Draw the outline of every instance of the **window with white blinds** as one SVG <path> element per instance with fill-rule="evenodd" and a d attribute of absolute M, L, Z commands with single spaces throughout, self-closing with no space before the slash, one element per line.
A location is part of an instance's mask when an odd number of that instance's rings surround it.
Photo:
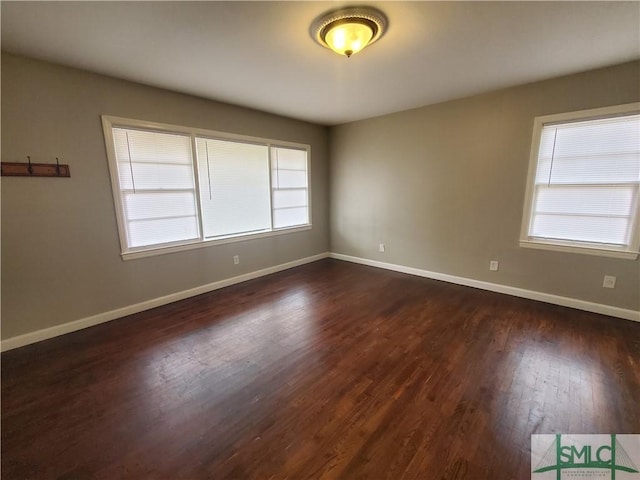
<path fill-rule="evenodd" d="M 174 126 L 103 116 L 103 123 L 123 255 L 126 258 L 190 248 L 215 241 L 230 241 L 237 237 L 258 236 L 282 233 L 293 229 L 310 228 L 308 176 L 308 146 L 296 144 L 284 145 L 266 140 Z"/>
<path fill-rule="evenodd" d="M 273 228 L 284 228 L 308 223 L 308 201 L 307 156 L 305 150 L 295 149 L 275 146 L 271 148 L 271 178 L 273 202 Z"/>
<path fill-rule="evenodd" d="M 124 217 L 127 245 L 131 248 L 142 247 L 157 244 L 164 244 L 198 238 L 198 222 L 190 137 L 184 135 L 119 128 L 113 128 L 113 134 L 123 218 Z"/>
<path fill-rule="evenodd" d="M 637 104 L 537 118 L 535 124 L 532 157 L 521 244 L 527 246 L 566 249 L 636 258 L 638 248 L 638 209 L 640 181 L 640 115 Z"/>
<path fill-rule="evenodd" d="M 225 140 L 197 138 L 198 164 L 200 192 L 202 211 L 203 233 L 205 238 L 261 232 L 271 230 L 268 150 L 267 146 Z"/>

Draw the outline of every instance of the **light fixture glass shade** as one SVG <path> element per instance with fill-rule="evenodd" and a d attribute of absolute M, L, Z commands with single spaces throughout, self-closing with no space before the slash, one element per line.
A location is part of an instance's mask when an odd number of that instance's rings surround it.
<path fill-rule="evenodd" d="M 324 36 L 325 43 L 335 52 L 348 57 L 361 50 L 369 43 L 373 36 L 373 32 L 370 26 L 366 24 L 357 22 L 347 22 L 338 24 L 329 28 Z"/>
<path fill-rule="evenodd" d="M 376 9 L 368 7 L 348 7 L 328 12 L 315 19 L 311 26 L 311 35 L 317 42 L 339 54 L 349 57 L 381 38 L 387 27 L 387 18 L 383 13 Z"/>

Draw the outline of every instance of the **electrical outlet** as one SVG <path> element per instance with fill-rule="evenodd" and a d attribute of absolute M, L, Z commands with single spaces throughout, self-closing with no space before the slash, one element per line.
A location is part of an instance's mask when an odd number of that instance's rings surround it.
<path fill-rule="evenodd" d="M 499 262 L 497 261 L 492 260 L 491 262 L 490 260 L 490 265 L 489 267 L 490 271 L 498 271 L 499 267 Z"/>
<path fill-rule="evenodd" d="M 234 255 L 233 258 L 233 263 L 236 265 L 238 265 L 240 262 L 239 256 L 238 255 Z"/>
<path fill-rule="evenodd" d="M 611 276 L 605 275 L 604 278 L 603 284 L 603 288 L 611 288 L 611 289 L 615 288 L 616 278 L 615 276 Z"/>
<path fill-rule="evenodd" d="M 384 243 L 380 243 L 379 246 L 379 251 L 381 252 L 385 252 L 385 245 Z"/>

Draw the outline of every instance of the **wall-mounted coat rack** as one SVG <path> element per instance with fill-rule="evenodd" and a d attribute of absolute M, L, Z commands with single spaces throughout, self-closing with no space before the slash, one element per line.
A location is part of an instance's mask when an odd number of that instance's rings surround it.
<path fill-rule="evenodd" d="M 32 163 L 29 155 L 28 157 L 27 155 L 28 163 L 6 162 L 1 162 L 1 176 L 8 176 L 59 177 L 70 177 L 70 169 L 68 164 L 59 164 L 59 160 L 56 156 L 56 164 L 38 163 Z"/>

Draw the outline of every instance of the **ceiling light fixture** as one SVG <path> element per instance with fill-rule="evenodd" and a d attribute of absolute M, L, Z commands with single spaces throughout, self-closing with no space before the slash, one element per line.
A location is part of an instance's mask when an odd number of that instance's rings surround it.
<path fill-rule="evenodd" d="M 311 34 L 317 42 L 339 54 L 349 57 L 378 40 L 385 33 L 388 22 L 386 16 L 379 10 L 368 7 L 349 7 L 328 12 L 315 19 L 311 26 Z"/>

